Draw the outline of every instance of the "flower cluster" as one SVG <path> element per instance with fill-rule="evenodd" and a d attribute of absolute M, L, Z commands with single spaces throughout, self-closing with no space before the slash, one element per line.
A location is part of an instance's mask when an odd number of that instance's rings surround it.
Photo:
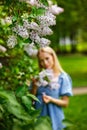
<path fill-rule="evenodd" d="M 12 17 L 8 17 L 10 16 L 3 18 L 0 19 L 1 20 L 1 24 L 4 25 L 8 25 L 12 24 Z"/>
<path fill-rule="evenodd" d="M 0 69 L 3 67 L 1 62 L 0 65 Z"/>
<path fill-rule="evenodd" d="M 24 46 L 24 50 L 28 53 L 29 56 L 35 57 L 36 56 L 38 51 L 37 52 L 36 46 L 35 48 L 33 41 L 31 44 L 27 44 Z"/>
<path fill-rule="evenodd" d="M 25 2 L 33 6 L 39 6 L 40 2 L 39 4 L 39 0 L 18 0 L 21 2 Z"/>
<path fill-rule="evenodd" d="M 58 81 L 58 77 L 56 78 L 54 78 L 54 75 L 52 70 L 50 69 L 46 69 L 42 71 L 41 71 L 37 77 L 36 77 L 38 80 L 36 84 L 38 87 L 42 86 L 46 87 L 48 85 L 51 89 L 55 89 L 59 87 Z"/>
<path fill-rule="evenodd" d="M 50 26 L 52 26 L 56 24 L 56 16 L 54 16 L 60 13 L 64 10 L 56 5 L 49 4 L 49 0 L 48 2 L 48 6 L 45 5 L 38 0 L 19 0 L 19 2 L 25 2 L 31 6 L 31 9 L 34 5 L 38 11 L 40 9 L 44 10 L 42 14 L 39 14 L 35 15 L 37 14 L 33 15 L 35 14 L 30 14 L 31 16 L 31 20 L 30 22 L 28 18 L 30 17 L 30 16 L 27 18 L 23 17 L 23 15 L 21 16 L 23 24 L 21 26 L 20 23 L 16 22 L 15 26 L 12 29 L 13 33 L 15 34 L 14 36 L 10 36 L 7 42 L 8 47 L 13 48 L 17 43 L 17 36 L 21 37 L 23 39 L 30 39 L 28 40 L 32 42 L 26 43 L 25 42 L 24 49 L 28 54 L 29 55 L 31 56 L 36 54 L 36 52 L 34 52 L 36 49 L 33 50 L 34 46 L 38 46 L 37 45 L 40 47 L 49 46 L 50 42 L 51 44 L 50 40 L 46 39 L 45 37 L 46 35 L 50 35 L 54 32 L 50 29 Z M 33 43 L 33 48 L 32 46 Z M 32 17 L 33 16 L 35 17 Z"/>
<path fill-rule="evenodd" d="M 8 47 L 11 48 L 15 48 L 13 47 L 17 44 L 17 40 L 16 36 L 12 35 L 10 36 L 9 37 L 9 38 L 7 42 Z"/>
<path fill-rule="evenodd" d="M 4 46 L 0 45 L 0 53 L 5 53 L 7 50 Z M 0 70 L 3 66 L 1 62 L 0 61 Z"/>
<path fill-rule="evenodd" d="M 13 31 L 18 35 L 23 38 L 28 38 L 29 36 L 29 34 L 27 28 L 24 28 L 26 27 L 19 25 L 15 25 L 17 26 L 13 27 Z"/>
<path fill-rule="evenodd" d="M 5 53 L 7 49 L 3 46 L 1 44 L 0 46 L 0 52 Z"/>

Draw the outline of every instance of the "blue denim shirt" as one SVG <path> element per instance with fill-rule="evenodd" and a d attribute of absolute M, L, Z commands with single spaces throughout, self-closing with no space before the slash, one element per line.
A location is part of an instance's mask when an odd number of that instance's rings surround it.
<path fill-rule="evenodd" d="M 41 116 L 48 116 L 50 117 L 52 122 L 52 126 L 53 130 L 62 130 L 64 127 L 62 123 L 62 122 L 64 118 L 64 114 L 62 109 L 63 108 L 53 103 L 47 103 L 49 104 L 44 103 L 42 98 L 42 94 L 45 93 L 45 94 L 57 99 L 58 99 L 62 96 L 67 95 L 67 96 L 71 96 L 73 95 L 72 92 L 72 81 L 70 77 L 67 73 L 61 73 L 58 78 L 58 83 L 59 85 L 58 86 L 60 87 L 56 88 L 54 86 L 52 90 L 52 87 L 51 89 L 49 85 L 45 86 L 46 87 L 42 86 L 38 87 L 37 92 L 37 94 L 36 95 L 40 102 L 35 102 L 35 108 L 37 109 L 41 109 L 40 117 Z"/>

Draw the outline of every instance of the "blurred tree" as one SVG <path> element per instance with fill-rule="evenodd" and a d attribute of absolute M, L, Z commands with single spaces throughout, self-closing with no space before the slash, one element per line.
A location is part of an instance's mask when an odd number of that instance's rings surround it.
<path fill-rule="evenodd" d="M 54 32 L 54 35 L 50 38 L 52 39 L 52 43 L 51 46 L 57 49 L 55 50 L 59 52 L 60 52 L 59 42 L 61 38 L 62 40 L 63 38 L 63 43 L 65 47 L 64 51 L 65 50 L 66 52 L 66 38 L 68 37 L 70 39 L 71 51 L 72 53 L 77 51 L 76 48 L 78 41 L 79 30 L 83 33 L 80 33 L 80 37 L 82 37 L 84 38 L 82 39 L 87 41 L 86 37 L 87 23 L 87 12 L 86 14 L 87 7 L 87 3 L 86 5 L 87 1 L 85 0 L 78 0 L 80 1 L 72 0 L 67 0 L 67 2 L 63 0 L 59 0 L 58 3 L 58 5 L 64 8 L 64 12 L 60 15 L 57 18 L 57 23 L 55 27 L 53 28 Z"/>
<path fill-rule="evenodd" d="M 86 14 L 87 10 L 87 1 L 85 0 L 81 0 L 80 5 L 80 9 L 79 16 L 81 19 L 80 18 L 82 29 L 82 33 L 83 41 L 87 41 L 87 12 Z"/>

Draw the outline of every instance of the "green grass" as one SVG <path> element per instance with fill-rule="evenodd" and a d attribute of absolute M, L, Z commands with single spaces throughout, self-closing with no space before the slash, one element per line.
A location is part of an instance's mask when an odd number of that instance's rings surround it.
<path fill-rule="evenodd" d="M 87 95 L 77 95 L 79 96 L 74 96 L 70 98 L 70 103 L 68 108 L 64 108 L 65 115 L 66 119 L 68 119 L 71 123 L 72 121 L 73 126 L 68 130 L 87 130 L 87 102 L 86 104 L 87 100 Z"/>
<path fill-rule="evenodd" d="M 59 60 L 64 70 L 68 73 L 69 73 L 72 79 L 73 83 L 73 87 L 76 87 L 87 86 L 87 56 L 85 55 L 77 54 L 73 54 L 71 55 L 67 55 L 63 56 L 65 55 L 60 56 L 59 54 L 58 58 L 59 56 Z"/>

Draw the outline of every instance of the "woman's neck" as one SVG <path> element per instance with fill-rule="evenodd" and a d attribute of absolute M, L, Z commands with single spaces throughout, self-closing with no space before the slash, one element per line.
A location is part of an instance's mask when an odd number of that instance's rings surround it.
<path fill-rule="evenodd" d="M 56 77 L 60 75 L 62 73 L 59 71 L 53 71 L 54 75 L 54 77 Z"/>

